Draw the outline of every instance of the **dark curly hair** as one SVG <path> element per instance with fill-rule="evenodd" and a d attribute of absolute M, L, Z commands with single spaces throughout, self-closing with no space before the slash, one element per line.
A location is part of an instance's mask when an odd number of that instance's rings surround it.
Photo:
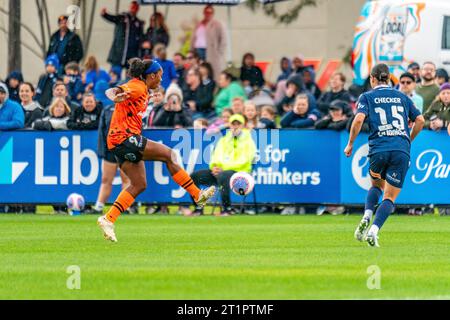
<path fill-rule="evenodd" d="M 152 60 L 148 59 L 140 60 L 142 59 L 137 58 L 133 58 L 128 61 L 129 64 L 128 75 L 133 78 L 139 78 L 143 79 L 143 76 L 145 72 L 150 66 L 153 62 Z"/>

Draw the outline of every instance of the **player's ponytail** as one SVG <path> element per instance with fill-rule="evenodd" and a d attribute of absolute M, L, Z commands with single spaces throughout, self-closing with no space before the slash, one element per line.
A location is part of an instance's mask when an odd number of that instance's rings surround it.
<path fill-rule="evenodd" d="M 381 63 L 374 66 L 371 72 L 371 76 L 375 78 L 377 80 L 382 83 L 388 83 L 390 76 L 389 67 L 385 64 Z"/>
<path fill-rule="evenodd" d="M 159 64 L 155 61 L 148 59 L 146 59 L 142 60 L 138 58 L 133 58 L 128 61 L 129 65 L 129 68 L 128 73 L 130 77 L 135 78 L 143 79 L 146 74 L 152 73 L 156 73 L 161 68 Z M 150 71 L 148 70 L 153 71 L 151 67 L 155 65 L 158 65 L 154 68 L 154 72 L 148 72 Z"/>

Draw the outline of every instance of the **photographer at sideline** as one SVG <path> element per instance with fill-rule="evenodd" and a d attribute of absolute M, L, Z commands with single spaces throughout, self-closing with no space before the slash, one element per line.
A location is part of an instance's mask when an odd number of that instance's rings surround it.
<path fill-rule="evenodd" d="M 166 92 L 165 98 L 165 102 L 163 105 L 157 106 L 155 108 L 152 112 L 152 120 L 153 118 L 152 127 L 161 127 L 178 128 L 189 127 L 193 124 L 192 117 L 190 109 L 183 103 L 183 95 L 181 90 L 177 84 L 171 84 L 168 88 Z"/>

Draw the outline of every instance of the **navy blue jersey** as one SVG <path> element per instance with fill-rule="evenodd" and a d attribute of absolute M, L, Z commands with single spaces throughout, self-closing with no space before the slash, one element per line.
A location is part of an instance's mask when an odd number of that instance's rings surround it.
<path fill-rule="evenodd" d="M 389 151 L 400 151 L 409 155 L 410 151 L 410 134 L 408 126 L 408 118 L 413 121 L 420 115 L 420 111 L 416 108 L 410 98 L 404 94 L 388 86 L 378 86 L 370 91 L 362 94 L 358 100 L 356 112 L 365 114 L 368 119 L 370 129 L 369 144 L 369 155 L 380 152 Z"/>

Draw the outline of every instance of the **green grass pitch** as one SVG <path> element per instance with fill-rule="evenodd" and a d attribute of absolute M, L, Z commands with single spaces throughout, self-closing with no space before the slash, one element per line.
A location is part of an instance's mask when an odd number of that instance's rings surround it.
<path fill-rule="evenodd" d="M 0 299 L 388 299 L 392 298 L 409 299 L 421 298 L 430 299 L 450 299 L 450 218 L 435 216 L 391 216 L 382 232 L 380 239 L 381 248 L 371 248 L 353 239 L 353 231 L 361 217 L 355 215 L 345 216 L 278 216 L 274 215 L 221 217 L 141 216 L 123 216 L 119 218 L 116 229 L 119 242 L 115 244 L 106 242 L 96 224 L 96 216 L 0 215 Z M 81 289 L 67 289 L 67 268 L 72 265 L 79 266 Z M 376 264 L 380 271 L 380 289 L 367 289 L 368 267 Z"/>

